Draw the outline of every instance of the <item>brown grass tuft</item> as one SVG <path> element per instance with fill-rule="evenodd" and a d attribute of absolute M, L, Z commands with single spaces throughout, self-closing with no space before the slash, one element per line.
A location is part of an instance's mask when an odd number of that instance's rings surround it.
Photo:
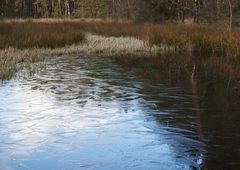
<path fill-rule="evenodd" d="M 10 47 L 20 48 L 39 47 L 55 48 L 56 47 L 63 46 L 79 42 L 84 40 L 84 34 L 81 29 L 70 23 L 61 22 L 57 23 L 47 23 L 27 21 L 23 22 L 24 21 L 16 21 L 10 22 L 4 21 L 0 23 L 0 48 L 2 49 Z"/>

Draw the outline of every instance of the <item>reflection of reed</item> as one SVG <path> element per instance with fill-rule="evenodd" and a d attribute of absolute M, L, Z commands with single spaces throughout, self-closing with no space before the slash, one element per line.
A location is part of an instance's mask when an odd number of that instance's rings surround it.
<path fill-rule="evenodd" d="M 240 95 L 240 86 L 238 82 L 240 79 L 240 69 L 237 64 L 234 64 L 234 60 L 228 60 L 217 57 L 211 57 L 211 59 L 205 60 L 201 63 L 205 65 L 203 69 L 210 73 L 211 74 L 216 76 L 216 75 L 224 78 L 226 83 L 226 92 L 229 93 L 233 92 L 238 95 Z"/>
<path fill-rule="evenodd" d="M 197 72 L 196 64 L 193 64 L 193 66 L 191 76 L 192 93 L 192 102 L 193 108 L 196 114 L 198 129 L 197 128 L 198 136 L 200 139 L 200 141 L 203 141 L 203 137 L 202 122 L 202 115 L 200 109 L 201 111 L 199 97 L 198 95 Z M 205 163 L 204 158 L 203 156 L 202 165 L 203 163 L 203 168 L 206 169 L 206 161 Z"/>
<path fill-rule="evenodd" d="M 237 159 L 235 155 L 225 155 L 225 151 L 235 153 L 238 145 L 236 137 L 238 133 L 237 122 L 239 114 L 234 114 L 239 112 L 239 99 L 237 95 L 240 94 L 240 70 L 237 64 L 235 64 L 225 58 L 214 56 L 209 57 L 205 56 L 179 55 L 180 56 L 172 55 L 162 55 L 157 57 L 129 57 L 128 60 L 120 57 L 118 61 L 124 66 L 128 68 L 134 68 L 134 71 L 139 75 L 149 79 L 153 82 L 158 82 L 162 84 L 166 84 L 178 87 L 191 87 L 191 102 L 189 107 L 193 108 L 192 114 L 193 113 L 197 126 L 195 132 L 198 139 L 196 140 L 204 143 L 208 146 L 207 151 L 207 158 L 205 155 L 201 155 L 201 168 L 204 169 L 210 168 L 210 166 L 216 166 L 214 161 L 218 162 L 226 158 L 230 158 L 232 161 Z M 160 103 L 157 108 L 165 109 L 165 108 L 169 109 L 170 103 Z M 221 160 L 216 160 L 215 156 L 219 157 Z M 223 150 L 218 149 L 220 146 L 224 148 Z M 233 145 L 231 146 L 226 146 L 226 143 Z M 204 101 L 199 97 L 203 96 Z M 206 113 L 211 113 L 204 117 Z M 202 111 L 203 106 L 206 110 Z M 234 136 L 233 140 L 229 139 Z M 217 146 L 211 145 L 216 143 Z M 229 162 L 225 162 L 222 164 L 226 164 Z M 233 146 L 235 148 L 229 148 Z M 187 123 L 183 125 L 188 125 Z"/>

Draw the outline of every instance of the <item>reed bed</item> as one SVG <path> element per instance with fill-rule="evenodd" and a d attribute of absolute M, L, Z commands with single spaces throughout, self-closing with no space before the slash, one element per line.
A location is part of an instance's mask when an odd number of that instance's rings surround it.
<path fill-rule="evenodd" d="M 2 21 L 0 24 L 0 48 L 2 49 L 10 47 L 19 48 L 43 47 L 50 48 L 55 48 L 61 46 L 69 45 L 75 43 L 80 42 L 85 39 L 84 34 L 81 30 L 75 27 L 71 24 L 57 23 L 49 24 L 51 23 L 43 23 L 27 21 L 25 22 L 19 22 L 15 21 L 11 22 Z"/>
<path fill-rule="evenodd" d="M 88 31 L 98 34 L 106 36 L 114 36 L 118 37 L 123 36 L 132 36 L 146 41 L 153 45 L 172 47 L 174 47 L 176 51 L 186 51 L 203 53 L 210 54 L 219 54 L 226 55 L 229 57 L 239 57 L 240 53 L 240 28 L 235 28 L 231 31 L 227 30 L 227 28 L 220 28 L 216 26 L 196 25 L 169 24 L 149 24 L 129 23 L 103 22 L 99 22 L 94 24 L 94 26 L 88 23 L 83 23 L 83 28 Z"/>
<path fill-rule="evenodd" d="M 149 44 L 142 40 L 132 37 L 118 37 L 120 38 L 112 37 L 105 37 L 97 35 L 86 34 L 83 42 L 76 43 L 71 45 L 67 45 L 62 47 L 52 48 L 41 48 L 33 47 L 25 48 L 21 49 L 12 47 L 3 49 L 0 50 L 0 80 L 4 80 L 9 79 L 14 75 L 18 68 L 17 66 L 22 63 L 30 63 L 43 60 L 48 57 L 52 56 L 77 54 L 90 55 L 101 55 L 105 56 L 126 55 L 156 55 L 158 51 L 162 50 L 158 47 L 149 46 Z"/>
<path fill-rule="evenodd" d="M 41 56 L 48 56 L 75 53 L 114 55 L 123 55 L 134 54 L 147 56 L 151 55 L 155 56 L 164 51 L 173 53 L 178 52 L 196 52 L 204 54 L 203 56 L 210 56 L 212 55 L 222 57 L 225 63 L 218 63 L 218 68 L 222 67 L 227 72 L 233 72 L 237 73 L 239 71 L 232 71 L 232 68 L 239 68 L 240 58 L 240 28 L 234 28 L 230 32 L 226 28 L 218 27 L 212 27 L 204 25 L 185 25 L 169 23 L 165 24 L 136 23 L 130 22 L 116 22 L 108 20 L 77 19 L 73 20 L 51 19 L 45 19 L 33 20 L 4 20 L 0 21 L 0 72 L 0 80 L 14 73 L 15 65 L 20 62 L 30 62 L 34 61 Z M 232 65 L 227 67 L 222 65 Z M 208 65 L 214 65 L 212 63 Z"/>
<path fill-rule="evenodd" d="M 117 37 L 126 36 L 135 37 L 143 40 L 153 45 L 172 47 L 179 51 L 196 51 L 204 53 L 217 53 L 226 55 L 237 58 L 240 54 L 240 28 L 235 28 L 231 31 L 229 31 L 225 28 L 215 26 L 197 25 L 167 24 L 134 23 L 132 22 L 119 22 L 99 20 L 83 19 L 64 20 L 56 19 L 44 19 L 36 20 L 32 20 L 6 20 L 0 21 L 0 48 L 8 48 L 9 46 L 18 48 L 39 47 L 55 48 L 56 47 L 77 43 L 84 40 L 84 33 L 88 32 L 104 36 L 112 36 Z"/>
<path fill-rule="evenodd" d="M 6 80 L 11 79 L 17 70 L 18 69 L 17 65 L 21 63 L 32 63 L 34 62 L 43 60 L 44 56 L 49 56 L 49 52 L 52 50 L 46 50 L 48 49 L 42 50 L 36 48 L 26 49 L 23 50 L 11 48 L 6 48 L 8 49 L 0 50 L 0 80 Z"/>

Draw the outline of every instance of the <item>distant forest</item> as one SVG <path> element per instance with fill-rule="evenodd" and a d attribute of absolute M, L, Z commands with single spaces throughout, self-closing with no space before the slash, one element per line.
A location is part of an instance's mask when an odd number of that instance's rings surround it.
<path fill-rule="evenodd" d="M 155 22 L 167 20 L 181 22 L 214 22 L 227 20 L 232 17 L 236 25 L 239 21 L 238 17 L 240 12 L 240 0 L 0 0 L 0 17 L 3 18 L 71 18 L 107 18 L 119 20 L 119 19 L 123 20 L 146 21 Z"/>

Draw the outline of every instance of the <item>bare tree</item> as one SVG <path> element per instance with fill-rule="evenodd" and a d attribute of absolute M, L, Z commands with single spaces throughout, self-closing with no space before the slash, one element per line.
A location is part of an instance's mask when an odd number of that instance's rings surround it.
<path fill-rule="evenodd" d="M 65 7 L 65 11 L 64 14 L 65 12 L 65 17 L 70 18 L 70 5 L 69 0 L 65 0 L 64 9 Z"/>
<path fill-rule="evenodd" d="M 232 0 L 228 0 L 229 8 L 229 28 L 230 32 L 232 28 L 233 17 L 233 13 L 232 4 Z"/>

